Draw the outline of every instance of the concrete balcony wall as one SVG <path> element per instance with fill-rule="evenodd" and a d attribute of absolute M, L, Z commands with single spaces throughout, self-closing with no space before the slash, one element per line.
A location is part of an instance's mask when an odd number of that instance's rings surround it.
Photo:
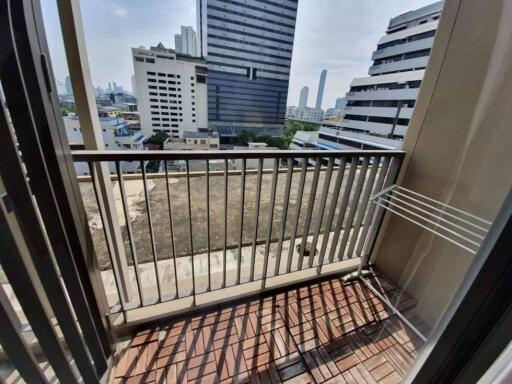
<path fill-rule="evenodd" d="M 383 135 L 388 134 L 392 128 L 392 124 L 387 124 L 361 121 L 344 119 L 342 125 L 347 128 L 358 129 L 362 131 L 368 131 Z"/>
<path fill-rule="evenodd" d="M 414 41 L 374 51 L 372 55 L 372 60 L 377 60 L 382 58 L 414 51 L 431 48 L 435 37 L 428 38 Z"/>
<path fill-rule="evenodd" d="M 473 1 L 447 0 L 427 70 L 403 147 L 407 155 L 399 180 L 401 185 L 491 221 L 495 218 L 512 183 L 512 130 L 511 98 L 512 93 L 512 3 L 506 0 Z M 450 243 L 400 218 L 388 216 L 384 224 L 373 256 L 377 266 L 387 275 L 402 283 L 403 287 L 418 300 L 417 313 L 431 325 L 435 324 L 452 298 L 474 256 Z"/>
<path fill-rule="evenodd" d="M 397 107 L 363 107 L 347 106 L 344 111 L 348 114 L 368 116 L 393 117 L 393 119 L 396 115 L 397 111 Z M 413 108 L 402 108 L 399 117 L 402 118 L 409 118 L 412 116 L 412 112 Z"/>
<path fill-rule="evenodd" d="M 420 88 L 412 88 L 410 89 L 404 89 L 382 90 L 373 91 L 353 92 L 346 93 L 347 101 L 354 100 L 399 100 L 416 99 Z"/>
<path fill-rule="evenodd" d="M 406 70 L 414 68 L 425 68 L 428 62 L 429 56 L 420 57 L 406 60 L 393 62 L 376 65 L 371 66 L 369 69 L 368 74 L 373 75 L 386 73 L 403 70 Z"/>

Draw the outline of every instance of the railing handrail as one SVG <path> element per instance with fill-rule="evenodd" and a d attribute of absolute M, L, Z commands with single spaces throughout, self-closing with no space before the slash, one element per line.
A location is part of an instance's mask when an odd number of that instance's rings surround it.
<path fill-rule="evenodd" d="M 369 157 L 373 156 L 388 157 L 397 157 L 401 158 L 405 155 L 405 151 L 395 150 L 357 150 L 335 151 L 309 150 L 200 150 L 196 151 L 180 150 L 77 150 L 71 152 L 74 162 L 106 161 L 134 161 L 157 160 L 193 160 L 220 159 L 224 160 L 229 159 L 254 159 L 267 158 L 271 159 L 280 158 L 284 159 L 289 158 L 338 158 L 343 157 L 350 158 L 356 156 L 362 156 Z"/>

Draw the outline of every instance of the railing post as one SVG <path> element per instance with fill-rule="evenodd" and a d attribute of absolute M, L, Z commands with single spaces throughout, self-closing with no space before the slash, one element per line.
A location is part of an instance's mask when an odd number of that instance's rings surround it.
<path fill-rule="evenodd" d="M 371 228 L 365 243 L 363 247 L 361 257 L 362 259 L 360 264 L 358 273 L 361 273 L 362 269 L 366 268 L 370 262 L 370 258 L 373 252 L 384 217 L 384 209 L 378 205 L 371 220 Z M 391 163 L 382 188 L 384 190 L 396 182 L 401 166 L 403 159 L 404 158 L 395 156 L 391 158 Z"/>
<path fill-rule="evenodd" d="M 105 150 L 104 143 L 94 93 L 87 56 L 79 5 L 78 0 L 64 0 L 57 2 L 65 50 L 70 74 L 76 107 L 79 117 L 85 148 L 91 150 Z M 107 243 L 111 248 L 112 258 L 118 271 L 119 280 L 118 282 L 121 300 L 126 303 L 131 301 L 132 293 L 132 288 L 129 281 L 128 266 L 121 233 L 116 211 L 112 185 L 108 165 L 103 162 L 99 162 L 94 165 L 98 190 L 98 203 L 104 207 L 107 238 Z"/>

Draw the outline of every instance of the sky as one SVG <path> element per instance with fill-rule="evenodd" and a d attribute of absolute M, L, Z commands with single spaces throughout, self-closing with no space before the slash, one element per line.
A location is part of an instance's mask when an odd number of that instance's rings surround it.
<path fill-rule="evenodd" d="M 434 2 L 434 0 L 299 0 L 287 105 L 297 105 L 302 86 L 309 86 L 309 106 L 314 106 L 321 69 L 328 69 L 322 107 L 326 109 L 334 106 L 336 98 L 344 96 L 353 78 L 367 75 L 371 55 L 386 28 L 390 18 L 402 13 Z M 167 47 L 174 48 L 174 33 L 180 33 L 180 25 L 192 25 L 196 30 L 196 0 L 82 0 L 80 2 L 90 68 L 94 85 L 106 88 L 108 82 L 113 81 L 131 91 L 131 77 L 133 70 L 130 48 L 142 45 L 148 47 L 161 42 Z M 59 86 L 68 74 L 55 0 L 41 0 L 46 31 L 55 76 Z"/>

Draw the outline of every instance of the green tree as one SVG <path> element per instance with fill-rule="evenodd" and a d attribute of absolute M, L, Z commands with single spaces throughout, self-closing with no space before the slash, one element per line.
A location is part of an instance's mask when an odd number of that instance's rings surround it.
<path fill-rule="evenodd" d="M 168 134 L 164 132 L 158 132 L 154 134 L 144 143 L 148 144 L 152 144 L 159 145 L 161 149 L 163 146 L 163 144 L 168 137 Z"/>

